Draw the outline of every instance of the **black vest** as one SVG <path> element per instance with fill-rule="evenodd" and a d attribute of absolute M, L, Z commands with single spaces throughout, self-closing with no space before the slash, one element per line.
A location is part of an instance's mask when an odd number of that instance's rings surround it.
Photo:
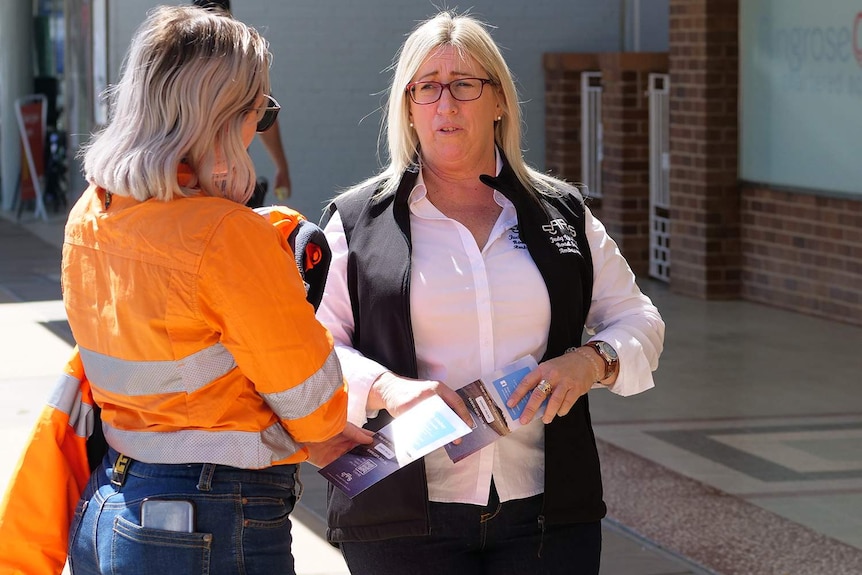
<path fill-rule="evenodd" d="M 369 358 L 406 377 L 418 378 L 410 314 L 410 276 L 411 244 L 408 200 L 419 172 L 408 169 L 395 193 L 382 195 L 372 186 L 336 199 L 329 211 L 338 209 L 349 245 L 347 280 L 355 322 L 353 346 Z M 547 350 L 543 360 L 559 356 L 569 347 L 580 345 L 592 294 L 593 274 L 589 245 L 586 239 L 582 198 L 573 188 L 564 190 L 559 198 L 528 193 L 504 159 L 504 165 L 498 177 L 481 176 L 482 182 L 503 194 L 515 205 L 520 235 L 544 280 L 550 297 L 551 317 Z M 565 417 L 557 418 L 545 428 L 545 457 L 544 518 L 550 524 L 598 521 L 605 515 L 598 456 L 588 408 L 588 397 L 584 394 Z M 328 539 L 333 542 L 377 540 L 403 536 L 425 535 L 429 532 L 424 461 L 419 459 L 352 499 L 328 485 Z M 392 420 L 383 412 L 365 426 L 375 431 Z"/>

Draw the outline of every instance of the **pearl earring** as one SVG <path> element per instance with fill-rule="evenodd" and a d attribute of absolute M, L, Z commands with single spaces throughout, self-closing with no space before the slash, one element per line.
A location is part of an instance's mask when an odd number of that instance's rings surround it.
<path fill-rule="evenodd" d="M 410 122 L 409 125 L 412 129 L 414 126 L 413 122 Z"/>
<path fill-rule="evenodd" d="M 497 121 L 501 121 L 502 120 L 502 116 L 498 116 L 497 119 Z"/>

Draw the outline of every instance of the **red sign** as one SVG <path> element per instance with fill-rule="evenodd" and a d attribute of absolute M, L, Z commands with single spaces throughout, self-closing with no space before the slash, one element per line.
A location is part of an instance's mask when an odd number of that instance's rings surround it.
<path fill-rule="evenodd" d="M 25 144 L 22 138 L 21 202 L 37 198 L 33 179 L 45 174 L 44 153 L 45 136 L 43 122 L 44 100 L 39 99 L 30 101 L 20 106 L 20 111 L 29 149 L 32 156 L 33 164 L 36 174 L 31 174 L 30 167 L 26 154 Z"/>

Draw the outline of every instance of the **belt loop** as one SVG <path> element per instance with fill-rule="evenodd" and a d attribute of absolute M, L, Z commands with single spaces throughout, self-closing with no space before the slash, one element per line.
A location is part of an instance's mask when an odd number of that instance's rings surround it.
<path fill-rule="evenodd" d="M 118 488 L 122 487 L 126 479 L 128 467 L 132 460 L 128 457 L 120 453 L 115 460 L 112 470 L 111 484 Z"/>
<path fill-rule="evenodd" d="M 200 491 L 212 491 L 212 479 L 217 465 L 210 463 L 204 463 L 202 466 L 199 482 L 196 487 Z"/>

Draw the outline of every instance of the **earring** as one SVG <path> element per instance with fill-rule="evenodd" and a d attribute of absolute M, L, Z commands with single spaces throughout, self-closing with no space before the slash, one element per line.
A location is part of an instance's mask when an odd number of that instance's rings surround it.
<path fill-rule="evenodd" d="M 410 122 L 409 125 L 412 129 L 414 126 L 413 122 Z"/>
<path fill-rule="evenodd" d="M 496 120 L 499 121 L 503 120 L 502 119 L 502 116 L 498 116 Z"/>

